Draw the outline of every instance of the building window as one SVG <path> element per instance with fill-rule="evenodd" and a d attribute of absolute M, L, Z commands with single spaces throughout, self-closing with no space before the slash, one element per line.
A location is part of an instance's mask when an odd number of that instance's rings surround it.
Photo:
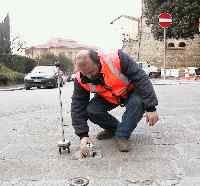
<path fill-rule="evenodd" d="M 186 47 L 186 43 L 184 42 L 180 42 L 179 45 L 179 47 Z"/>
<path fill-rule="evenodd" d="M 175 47 L 174 43 L 168 43 L 168 47 L 170 48 Z"/>

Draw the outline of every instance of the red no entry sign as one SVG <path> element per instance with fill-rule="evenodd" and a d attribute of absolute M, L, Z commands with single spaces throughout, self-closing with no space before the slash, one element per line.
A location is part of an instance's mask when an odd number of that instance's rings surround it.
<path fill-rule="evenodd" d="M 166 28 L 172 25 L 173 21 L 172 23 L 172 15 L 168 13 L 161 13 L 159 16 L 159 23 L 160 27 L 165 28 Z"/>

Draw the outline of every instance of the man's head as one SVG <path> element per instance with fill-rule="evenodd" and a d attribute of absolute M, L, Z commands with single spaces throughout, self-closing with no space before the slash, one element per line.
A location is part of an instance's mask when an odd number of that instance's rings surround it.
<path fill-rule="evenodd" d="M 97 64 L 98 63 L 95 63 L 94 59 L 91 58 L 91 51 L 89 50 L 81 50 L 81 52 L 80 50 L 76 56 L 75 61 L 75 69 L 76 71 L 80 71 L 82 74 L 90 79 L 92 79 L 99 74 L 99 68 Z"/>

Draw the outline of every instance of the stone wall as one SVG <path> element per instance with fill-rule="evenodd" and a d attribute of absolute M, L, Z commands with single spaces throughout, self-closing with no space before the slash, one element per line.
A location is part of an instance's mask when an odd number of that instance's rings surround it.
<path fill-rule="evenodd" d="M 195 39 L 191 40 L 181 40 L 167 39 L 167 61 L 166 66 L 170 68 L 175 67 L 196 66 L 200 66 L 200 37 L 196 35 Z M 147 27 L 144 23 L 143 25 L 143 30 L 141 42 L 140 57 L 139 61 L 145 61 L 150 62 L 150 63 L 160 67 L 163 66 L 164 47 L 164 43 L 160 41 L 155 40 L 152 35 L 149 27 Z M 130 40 L 124 48 L 125 51 L 130 54 L 133 58 L 137 60 L 138 46 L 138 40 Z M 185 43 L 185 47 L 181 47 L 179 46 L 181 42 Z M 174 47 L 170 47 L 171 43 L 173 45 L 174 43 Z"/>

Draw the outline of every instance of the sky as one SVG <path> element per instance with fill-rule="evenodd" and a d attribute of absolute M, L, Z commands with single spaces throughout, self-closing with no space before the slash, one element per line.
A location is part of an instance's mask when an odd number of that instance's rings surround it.
<path fill-rule="evenodd" d="M 31 46 L 44 43 L 53 38 L 58 37 L 75 40 L 84 44 L 92 45 L 107 49 L 120 48 L 121 44 L 119 31 L 110 24 L 111 21 L 122 14 L 137 17 L 139 17 L 141 13 L 141 0 L 5 0 L 0 0 L 1 7 L 0 8 L 0 19 L 2 20 L 8 11 L 9 13 L 11 21 L 11 31 L 12 35 L 19 35 L 27 44 L 27 46 Z"/>

